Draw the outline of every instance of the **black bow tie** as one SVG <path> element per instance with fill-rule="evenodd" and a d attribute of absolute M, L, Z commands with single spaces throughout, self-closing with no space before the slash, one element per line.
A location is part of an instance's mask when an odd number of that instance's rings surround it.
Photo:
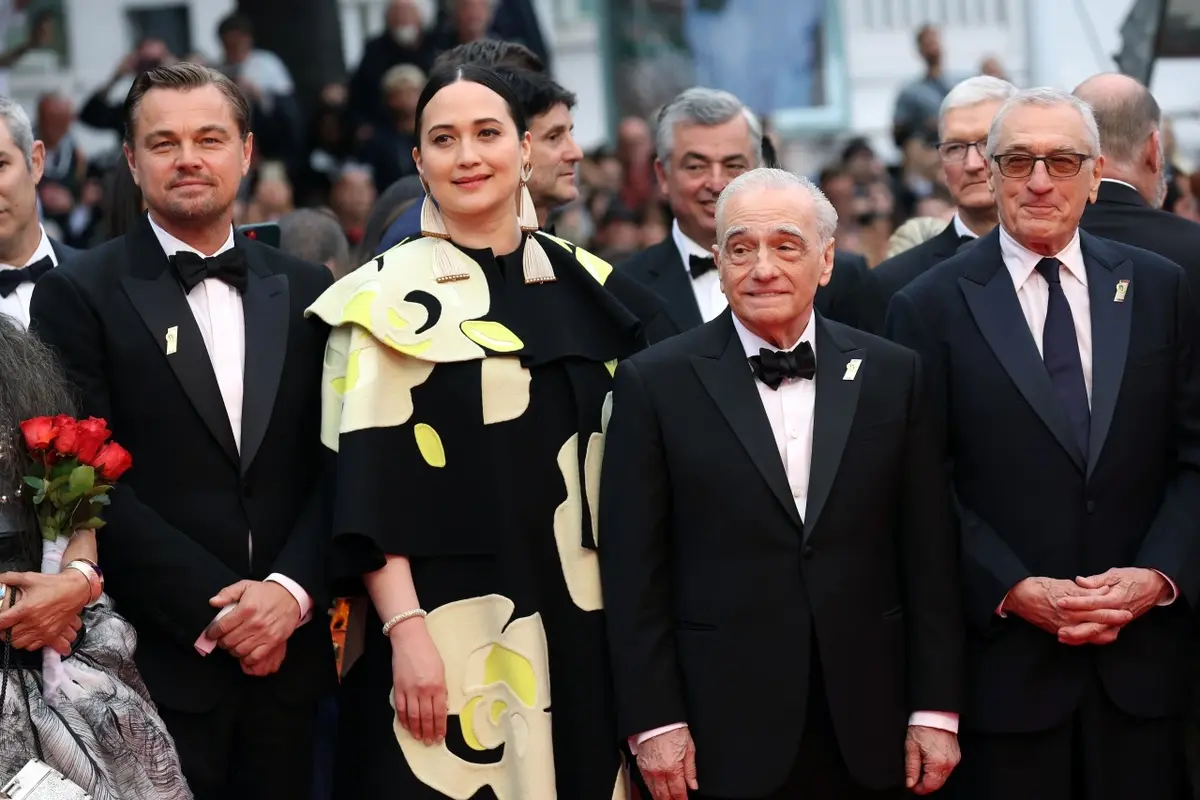
<path fill-rule="evenodd" d="M 812 347 L 808 342 L 802 342 L 795 350 L 788 352 L 771 350 L 764 348 L 760 349 L 760 355 L 748 357 L 756 378 L 773 390 L 777 390 L 785 378 L 813 379 L 816 372 L 815 357 Z"/>
<path fill-rule="evenodd" d="M 711 257 L 705 257 L 694 255 L 689 255 L 689 268 L 692 279 L 695 280 L 715 268 L 715 260 Z"/>
<path fill-rule="evenodd" d="M 189 292 L 205 279 L 214 278 L 223 281 L 240 292 L 244 292 L 247 284 L 247 266 L 244 253 L 240 248 L 234 247 L 215 256 L 206 258 L 188 251 L 181 251 L 174 254 L 169 259 L 184 287 L 185 292 Z"/>
<path fill-rule="evenodd" d="M 35 283 L 47 272 L 55 266 L 51 256 L 46 256 L 38 261 L 18 269 L 8 269 L 0 270 L 0 297 L 8 297 L 16 290 L 19 285 L 29 282 Z"/>

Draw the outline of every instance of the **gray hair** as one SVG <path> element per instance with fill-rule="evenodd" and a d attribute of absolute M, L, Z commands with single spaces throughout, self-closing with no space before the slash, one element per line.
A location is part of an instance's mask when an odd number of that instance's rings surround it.
<path fill-rule="evenodd" d="M 807 192 L 814 204 L 816 235 L 820 246 L 826 245 L 834 236 L 838 222 L 838 215 L 833 205 L 819 188 L 806 178 L 784 170 L 771 168 L 757 168 L 740 174 L 727 185 L 718 198 L 716 208 L 716 226 L 719 248 L 724 249 L 727 229 L 724 224 L 725 208 L 731 198 L 745 191 L 756 191 L 800 188 Z"/>
<path fill-rule="evenodd" d="M 680 124 L 712 127 L 726 123 L 741 115 L 747 122 L 751 147 L 757 167 L 762 161 L 762 125 L 758 117 L 730 92 L 703 87 L 693 87 L 682 92 L 660 110 L 656 124 L 656 155 L 666 168 L 673 150 L 675 126 Z"/>
<path fill-rule="evenodd" d="M 1095 116 L 1089 104 L 1071 94 L 1050 87 L 1040 87 L 1019 91 L 1003 104 L 995 116 L 990 127 L 986 149 L 986 155 L 989 162 L 996 153 L 999 136 L 1007 116 L 1015 108 L 1029 106 L 1037 106 L 1046 108 L 1068 106 L 1075 109 L 1079 114 L 1084 125 L 1088 155 L 1095 157 L 1101 153 L 1100 136 Z"/>
<path fill-rule="evenodd" d="M 0 495 L 12 496 L 22 485 L 24 475 L 30 464 L 19 428 L 22 421 L 39 416 L 76 415 L 74 395 L 64 373 L 51 349 L 8 317 L 0 312 L 0 375 L 5 376 L 0 382 Z M 19 527 L 22 554 L 35 570 L 40 562 L 40 538 L 33 504 L 29 502 L 8 502 L 5 524 L 16 523 Z"/>
<path fill-rule="evenodd" d="M 1162 124 L 1162 111 L 1151 91 L 1130 77 L 1128 88 L 1123 90 L 1094 93 L 1094 98 L 1088 101 L 1092 108 L 1100 134 L 1101 150 L 1106 158 L 1121 164 L 1129 164 L 1135 161 L 1146 141 Z M 1086 82 L 1075 90 L 1077 96 L 1081 96 L 1087 91 Z"/>
<path fill-rule="evenodd" d="M 348 241 L 337 219 L 329 213 L 313 209 L 298 209 L 279 218 L 281 250 L 289 254 L 318 265 L 333 264 L 335 277 L 342 277 L 350 268 L 350 251 Z"/>
<path fill-rule="evenodd" d="M 11 98 L 0 96 L 0 116 L 6 124 L 15 145 L 23 156 L 27 169 L 32 170 L 32 156 L 34 137 L 32 125 L 29 115 L 21 105 Z"/>
<path fill-rule="evenodd" d="M 1004 103 L 1018 93 L 1017 87 L 1008 81 L 984 75 L 970 78 L 956 84 L 944 98 L 939 111 L 939 137 L 941 133 L 941 124 L 948 112 L 989 102 Z"/>

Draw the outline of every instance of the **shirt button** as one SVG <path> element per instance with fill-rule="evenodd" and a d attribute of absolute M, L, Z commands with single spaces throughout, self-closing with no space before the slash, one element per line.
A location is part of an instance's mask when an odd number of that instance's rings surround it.
<path fill-rule="evenodd" d="M 797 485 L 793 485 L 790 487 L 794 498 L 800 498 L 803 494 L 803 488 Z"/>
<path fill-rule="evenodd" d="M 793 440 L 799 439 L 799 433 L 797 429 L 793 428 L 788 431 L 788 436 Z"/>

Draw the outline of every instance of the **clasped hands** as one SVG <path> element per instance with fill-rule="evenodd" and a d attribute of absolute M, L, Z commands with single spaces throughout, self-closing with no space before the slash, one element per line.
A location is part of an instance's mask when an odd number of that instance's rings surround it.
<path fill-rule="evenodd" d="M 1061 643 L 1071 645 L 1108 644 L 1116 640 L 1122 628 L 1166 599 L 1172 591 L 1169 582 L 1156 570 L 1141 568 L 1113 568 L 1099 575 L 1078 578 L 1074 581 L 1039 577 L 1025 578 L 1013 588 L 1004 602 L 1003 610 L 1016 615 L 1056 636 Z"/>
<path fill-rule="evenodd" d="M 206 630 L 206 635 L 240 661 L 244 674 L 263 678 L 278 671 L 286 655 L 287 641 L 300 623 L 300 607 L 294 596 L 282 585 L 271 581 L 242 580 L 221 590 L 209 603 L 215 608 L 222 609 L 232 606 L 233 610 L 214 620 Z"/>
<path fill-rule="evenodd" d="M 92 590 L 87 578 L 72 568 L 56 575 L 37 572 L 11 572 L 0 574 L 0 582 L 12 590 L 20 590 L 17 602 L 10 608 L 11 600 L 6 598 L 0 616 L 0 633 L 7 637 L 7 632 L 11 630 L 11 645 L 18 650 L 35 651 L 47 646 L 64 656 L 68 656 L 82 626 L 81 613 L 90 599 Z"/>
<path fill-rule="evenodd" d="M 637 759 L 638 768 L 654 800 L 687 800 L 689 790 L 697 792 L 699 788 L 696 766 L 696 750 L 688 727 L 666 731 L 643 742 L 638 746 Z M 917 795 L 931 794 L 941 788 L 961 759 L 957 735 L 948 731 L 924 726 L 908 726 L 905 742 L 905 783 L 908 790 Z"/>

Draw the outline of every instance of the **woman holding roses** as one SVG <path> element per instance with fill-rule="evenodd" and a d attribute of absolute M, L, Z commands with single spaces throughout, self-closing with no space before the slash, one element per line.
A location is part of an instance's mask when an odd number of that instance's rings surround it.
<path fill-rule="evenodd" d="M 129 465 L 118 449 L 100 450 L 109 433 L 99 419 L 78 424 L 54 416 L 73 412 L 70 392 L 55 359 L 41 343 L 0 314 L 0 448 L 0 634 L 0 786 L 33 758 L 39 758 L 88 791 L 97 800 L 182 800 L 191 796 L 181 775 L 175 749 L 132 663 L 136 637 L 131 627 L 115 613 L 105 596 L 93 601 L 96 588 L 80 570 L 59 568 L 76 559 L 96 561 L 96 531 L 81 531 L 65 541 L 44 544 L 31 498 L 33 492 L 22 483 L 29 467 L 29 448 L 75 455 L 112 480 Z"/>

